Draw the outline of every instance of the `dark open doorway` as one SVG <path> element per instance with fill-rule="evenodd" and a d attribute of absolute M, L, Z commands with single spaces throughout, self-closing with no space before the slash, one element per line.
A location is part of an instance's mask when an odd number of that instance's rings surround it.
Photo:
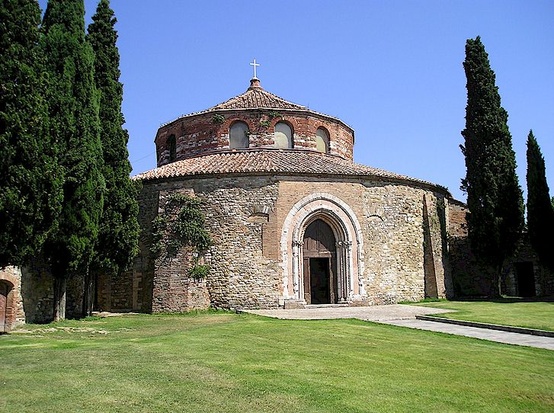
<path fill-rule="evenodd" d="M 536 294 L 535 285 L 535 281 L 533 263 L 529 261 L 530 262 L 519 262 L 514 264 L 515 268 L 517 287 L 518 296 L 523 297 L 534 297 Z"/>
<path fill-rule="evenodd" d="M 310 258 L 309 261 L 310 285 L 311 295 L 311 304 L 330 304 L 331 302 L 330 262 L 329 258 Z"/>

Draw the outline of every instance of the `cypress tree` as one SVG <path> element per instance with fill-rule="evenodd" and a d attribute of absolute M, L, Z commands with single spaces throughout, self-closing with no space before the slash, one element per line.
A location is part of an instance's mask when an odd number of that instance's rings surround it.
<path fill-rule="evenodd" d="M 462 190 L 466 191 L 469 211 L 468 218 L 468 235 L 472 251 L 479 262 L 492 270 L 491 287 L 488 294 L 495 296 L 500 295 L 500 279 L 502 266 L 505 259 L 514 253 L 523 227 L 523 200 L 516 173 L 516 162 L 507 122 L 508 116 L 501 104 L 500 96 L 495 81 L 495 75 L 490 66 L 488 56 L 479 37 L 467 40 L 465 49 L 466 55 L 463 65 L 467 80 L 466 128 L 461 132 L 465 140 L 461 148 L 465 157 L 466 169 L 466 176 L 462 181 Z"/>
<path fill-rule="evenodd" d="M 117 33 L 114 27 L 117 21 L 110 6 L 109 0 L 101 0 L 89 26 L 87 38 L 95 53 L 95 83 L 100 95 L 100 122 L 104 164 L 103 173 L 106 183 L 106 193 L 99 235 L 94 262 L 94 272 L 103 272 L 114 276 L 128 268 L 138 251 L 138 243 L 139 227 L 137 219 L 138 213 L 137 186 L 130 178 L 131 168 L 127 151 L 128 133 L 123 127 L 124 119 L 122 112 L 123 87 L 119 80 L 120 72 L 119 68 L 120 56 L 116 45 Z M 85 301 L 87 314 L 93 309 L 90 301 Z"/>
<path fill-rule="evenodd" d="M 47 119 L 46 102 L 42 93 L 46 85 L 41 66 L 43 62 L 38 45 L 41 12 L 37 2 L 33 0 L 3 0 L 0 9 L 0 146 L 2 153 L 0 157 L 0 268 L 9 265 L 24 265 L 28 258 L 35 255 L 50 231 L 55 228 L 57 214 L 61 206 L 61 181 L 56 164 L 56 157 L 45 126 Z"/>
<path fill-rule="evenodd" d="M 54 320 L 65 318 L 65 302 L 66 282 L 70 276 L 87 273 L 97 236 L 103 204 L 104 182 L 101 172 L 102 154 L 99 130 L 99 103 L 94 81 L 94 54 L 89 44 L 85 41 L 84 10 L 83 0 L 49 0 L 43 21 L 43 46 L 46 57 L 46 67 L 50 76 L 48 98 L 51 135 L 55 138 L 59 153 L 59 163 L 64 174 L 63 203 L 58 230 L 46 242 L 44 251 L 54 278 Z"/>
<path fill-rule="evenodd" d="M 554 211 L 549 193 L 549 188 L 547 184 L 545 162 L 537 141 L 534 136 L 531 130 L 528 135 L 527 146 L 527 173 L 526 177 L 527 183 L 527 219 L 528 231 L 531 244 L 537 253 L 541 262 L 554 269 Z"/>

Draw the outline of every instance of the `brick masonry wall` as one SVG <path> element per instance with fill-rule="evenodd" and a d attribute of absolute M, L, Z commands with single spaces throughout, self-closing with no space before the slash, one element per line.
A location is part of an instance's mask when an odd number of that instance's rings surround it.
<path fill-rule="evenodd" d="M 212 112 L 186 116 L 160 128 L 155 138 L 158 166 L 169 163 L 169 150 L 167 142 L 169 136 L 176 136 L 176 160 L 213 152 L 220 150 L 229 150 L 229 130 L 232 124 L 237 121 L 242 121 L 248 124 L 250 133 L 249 138 L 251 148 L 258 147 L 274 147 L 274 128 L 277 123 L 282 121 L 292 126 L 294 147 L 306 149 L 316 150 L 316 132 L 319 127 L 323 127 L 329 132 L 330 142 L 329 153 L 348 159 L 353 159 L 354 131 L 336 119 L 308 111 L 297 111 L 283 110 L 279 112 L 263 109 L 259 110 L 243 110 Z M 217 114 L 223 117 L 223 121 L 216 121 L 213 116 Z"/>
<path fill-rule="evenodd" d="M 467 226 L 466 215 L 468 211 L 467 206 L 457 201 L 451 201 L 448 206 L 448 233 L 450 237 L 467 237 Z"/>

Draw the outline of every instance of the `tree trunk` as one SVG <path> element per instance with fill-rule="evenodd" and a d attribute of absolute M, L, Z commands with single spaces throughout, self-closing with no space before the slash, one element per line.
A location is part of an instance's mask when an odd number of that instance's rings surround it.
<path fill-rule="evenodd" d="M 66 311 L 66 299 L 67 279 L 64 277 L 54 277 L 54 286 L 53 321 L 59 321 L 65 319 Z"/>
<path fill-rule="evenodd" d="M 490 278 L 491 282 L 489 292 L 489 298 L 496 299 L 501 297 L 502 289 L 502 264 L 494 265 L 490 267 L 492 273 Z"/>
<path fill-rule="evenodd" d="M 84 285 L 82 309 L 82 316 L 85 317 L 92 315 L 94 294 L 93 293 L 94 287 L 93 278 L 91 274 L 90 270 L 87 269 L 84 279 Z"/>

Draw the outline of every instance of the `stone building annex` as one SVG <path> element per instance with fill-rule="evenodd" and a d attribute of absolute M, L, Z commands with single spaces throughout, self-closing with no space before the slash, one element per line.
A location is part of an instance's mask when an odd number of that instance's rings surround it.
<path fill-rule="evenodd" d="M 452 295 L 452 282 L 447 257 L 447 234 L 464 233 L 465 209 L 444 187 L 353 162 L 354 130 L 339 119 L 285 100 L 265 90 L 255 73 L 246 91 L 206 110 L 183 116 L 159 128 L 156 137 L 157 167 L 134 177 L 142 183 L 139 218 L 142 229 L 139 254 L 131 271 L 117 278 L 101 277 L 97 280 L 96 309 L 110 311 L 177 312 L 197 308 L 287 308 L 318 304 L 375 305 Z M 207 278 L 200 280 L 190 278 L 191 254 L 183 253 L 168 262 L 158 263 L 152 253 L 152 222 L 163 208 L 164 200 L 172 193 L 180 193 L 200 199 L 213 244 L 200 260 L 209 266 Z M 0 309 L 6 325 L 25 318 L 47 322 L 52 304 L 51 283 L 43 280 L 40 288 L 20 285 L 16 275 L 8 269 L 0 283 Z M 79 296 L 68 291 L 67 315 L 80 306 Z"/>

